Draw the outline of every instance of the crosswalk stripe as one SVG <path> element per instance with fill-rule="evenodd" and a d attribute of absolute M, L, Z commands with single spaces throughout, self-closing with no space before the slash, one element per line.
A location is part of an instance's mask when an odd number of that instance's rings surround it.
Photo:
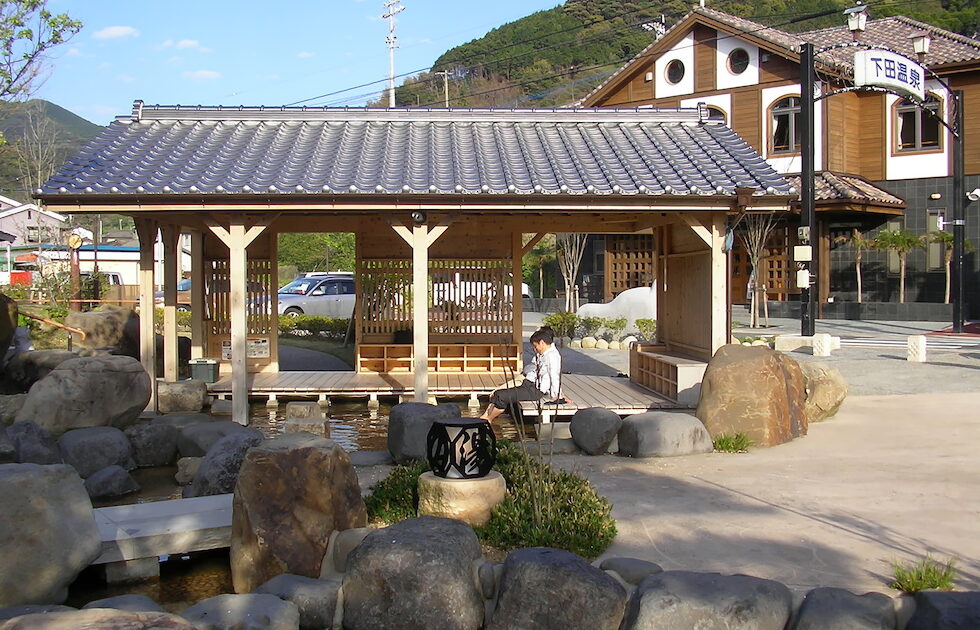
<path fill-rule="evenodd" d="M 883 337 L 849 338 L 841 337 L 841 347 L 872 347 L 895 348 L 906 348 L 908 344 L 907 337 Z M 939 350 L 943 349 L 952 350 L 980 347 L 980 338 L 960 339 L 951 339 L 940 337 L 926 336 L 927 348 Z"/>

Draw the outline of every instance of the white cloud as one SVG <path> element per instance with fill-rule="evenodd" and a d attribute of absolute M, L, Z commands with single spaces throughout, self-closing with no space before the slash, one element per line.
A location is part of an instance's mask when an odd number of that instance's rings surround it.
<path fill-rule="evenodd" d="M 199 52 L 206 53 L 212 52 L 212 49 L 201 45 L 198 40 L 190 39 L 182 39 L 178 40 L 168 39 L 161 43 L 159 47 L 163 49 L 172 48 L 179 50 L 195 50 Z"/>
<path fill-rule="evenodd" d="M 306 51 L 301 51 L 303 52 L 298 53 L 296 57 L 300 59 L 311 58 L 315 56 L 314 53 Z"/>
<path fill-rule="evenodd" d="M 207 81 L 220 79 L 222 75 L 218 72 L 210 70 L 198 70 L 194 71 L 183 72 L 183 76 L 190 79 L 195 80 Z"/>
<path fill-rule="evenodd" d="M 76 47 L 70 47 L 66 52 L 66 57 L 82 57 L 84 56 L 80 49 Z"/>
<path fill-rule="evenodd" d="M 118 75 L 117 78 L 120 82 L 127 83 L 134 83 L 137 79 L 133 76 L 122 74 L 124 75 Z"/>
<path fill-rule="evenodd" d="M 167 63 L 174 64 L 178 64 L 183 62 L 184 58 L 180 56 L 172 56 L 167 59 Z"/>
<path fill-rule="evenodd" d="M 108 26 L 93 33 L 92 38 L 103 40 L 114 39 L 120 39 L 140 36 L 139 35 L 139 31 L 133 27 L 127 26 Z"/>

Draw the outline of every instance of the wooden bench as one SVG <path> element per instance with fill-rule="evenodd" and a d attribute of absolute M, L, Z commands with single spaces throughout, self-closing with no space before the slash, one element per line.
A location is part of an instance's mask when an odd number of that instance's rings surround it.
<path fill-rule="evenodd" d="M 660 394 L 682 406 L 692 408 L 697 406 L 700 395 L 700 385 L 708 363 L 667 351 L 666 346 L 658 344 L 634 344 L 630 350 L 630 381 Z"/>

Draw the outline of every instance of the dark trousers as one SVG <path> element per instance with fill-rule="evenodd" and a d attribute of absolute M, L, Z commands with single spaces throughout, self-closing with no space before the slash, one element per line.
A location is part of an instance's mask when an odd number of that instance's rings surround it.
<path fill-rule="evenodd" d="M 545 396 L 530 380 L 525 380 L 519 386 L 498 390 L 491 395 L 490 402 L 493 406 L 499 409 L 509 409 L 514 404 L 520 401 L 536 401 Z"/>

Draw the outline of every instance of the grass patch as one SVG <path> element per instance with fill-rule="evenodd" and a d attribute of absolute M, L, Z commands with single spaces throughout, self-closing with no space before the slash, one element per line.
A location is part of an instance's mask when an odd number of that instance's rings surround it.
<path fill-rule="evenodd" d="M 505 479 L 508 485 L 506 498 L 494 511 L 489 522 L 475 531 L 484 546 L 507 551 L 523 547 L 542 546 L 564 549 L 591 560 L 601 554 L 612 542 L 617 532 L 609 502 L 598 494 L 587 480 L 576 474 L 554 470 L 549 466 L 525 455 L 519 445 L 500 441 L 497 462 L 494 467 Z M 372 495 L 365 500 L 369 519 L 373 523 L 385 525 L 416 516 L 418 476 L 429 468 L 424 462 L 410 466 L 396 466 L 389 476 L 374 486 Z M 546 500 L 535 510 L 532 494 L 533 483 L 538 483 Z"/>
<path fill-rule="evenodd" d="M 335 356 L 345 362 L 348 366 L 352 367 L 354 363 L 354 348 L 353 344 L 345 347 L 343 342 L 329 339 L 313 337 L 309 338 L 298 338 L 294 337 L 280 336 L 279 341 L 280 345 L 284 345 L 318 351 Z"/>
<path fill-rule="evenodd" d="M 894 579 L 888 586 L 905 593 L 913 594 L 922 590 L 934 589 L 947 591 L 953 589 L 953 583 L 956 576 L 955 561 L 951 558 L 944 564 L 927 556 L 917 561 L 903 563 L 893 562 L 892 566 Z"/>
<path fill-rule="evenodd" d="M 713 446 L 715 451 L 733 453 L 746 453 L 749 447 L 753 445 L 753 441 L 741 432 L 734 435 L 721 435 L 713 439 Z"/>

